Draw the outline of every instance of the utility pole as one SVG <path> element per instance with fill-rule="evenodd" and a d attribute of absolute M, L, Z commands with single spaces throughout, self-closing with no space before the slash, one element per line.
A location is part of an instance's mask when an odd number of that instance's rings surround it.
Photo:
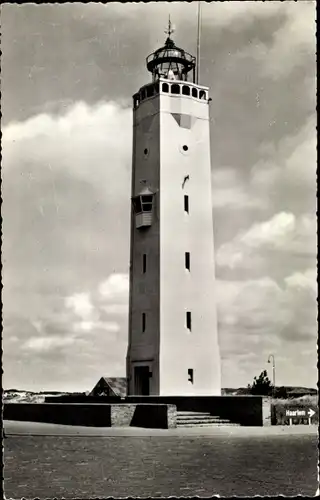
<path fill-rule="evenodd" d="M 268 358 L 268 363 L 272 362 L 270 361 L 272 358 L 273 377 L 273 397 L 275 394 L 275 379 L 276 381 L 275 376 L 275 358 L 273 354 L 270 354 Z"/>
<path fill-rule="evenodd" d="M 198 1 L 198 17 L 197 36 L 197 58 L 196 77 L 196 83 L 199 84 L 200 70 L 200 49 L 201 29 L 201 3 L 202 2 Z"/>

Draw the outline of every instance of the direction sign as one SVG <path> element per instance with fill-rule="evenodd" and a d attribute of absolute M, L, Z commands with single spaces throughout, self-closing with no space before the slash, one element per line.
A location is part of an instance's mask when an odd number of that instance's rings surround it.
<path fill-rule="evenodd" d="M 289 418 L 289 420 L 290 426 L 293 422 L 293 418 L 307 418 L 310 425 L 311 423 L 311 419 L 315 414 L 316 412 L 311 408 L 302 408 L 293 407 L 289 408 L 286 408 L 285 416 Z"/>
<path fill-rule="evenodd" d="M 287 409 L 286 412 L 286 416 L 293 417 L 303 417 L 307 416 L 307 410 L 305 409 Z"/>

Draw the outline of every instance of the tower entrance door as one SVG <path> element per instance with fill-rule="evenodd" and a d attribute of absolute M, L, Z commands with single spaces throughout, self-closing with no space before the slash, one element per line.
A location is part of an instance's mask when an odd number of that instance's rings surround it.
<path fill-rule="evenodd" d="M 150 381 L 149 366 L 138 366 L 134 367 L 134 395 L 141 395 L 146 396 L 150 395 Z"/>

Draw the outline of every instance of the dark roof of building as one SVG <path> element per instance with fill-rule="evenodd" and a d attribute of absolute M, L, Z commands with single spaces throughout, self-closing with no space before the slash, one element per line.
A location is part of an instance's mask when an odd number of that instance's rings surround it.
<path fill-rule="evenodd" d="M 126 397 L 127 393 L 127 379 L 124 377 L 102 377 L 97 383 L 90 393 L 90 395 L 98 396 L 100 395 L 111 396 Z"/>

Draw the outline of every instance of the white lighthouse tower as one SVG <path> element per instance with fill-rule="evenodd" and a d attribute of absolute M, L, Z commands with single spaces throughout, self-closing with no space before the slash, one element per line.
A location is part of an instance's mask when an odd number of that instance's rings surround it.
<path fill-rule="evenodd" d="M 152 82 L 142 87 L 133 97 L 132 211 L 131 220 L 129 338 L 127 358 L 128 395 L 193 396 L 221 394 L 220 361 L 217 327 L 212 208 L 211 197 L 211 180 L 208 88 L 195 83 L 195 58 L 176 45 L 171 38 L 171 26 L 169 21 L 168 37 L 163 47 L 157 50 L 147 58 L 147 68 L 152 75 Z"/>

